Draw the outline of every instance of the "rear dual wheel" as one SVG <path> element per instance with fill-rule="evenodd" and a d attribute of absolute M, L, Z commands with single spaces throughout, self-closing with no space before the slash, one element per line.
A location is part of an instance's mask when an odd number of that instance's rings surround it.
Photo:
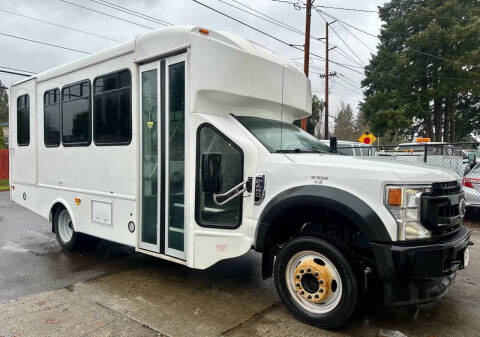
<path fill-rule="evenodd" d="M 59 207 L 56 212 L 53 219 L 56 237 L 59 244 L 62 248 L 71 251 L 76 250 L 82 247 L 91 248 L 97 245 L 99 241 L 97 238 L 92 237 L 76 232 L 70 215 L 67 209 L 63 207 Z"/>
<path fill-rule="evenodd" d="M 345 323 L 351 317 L 356 305 L 358 292 L 355 274 L 344 254 L 336 247 L 324 240 L 319 238 L 306 236 L 293 239 L 282 248 L 275 262 L 275 282 L 278 294 L 287 307 L 296 317 L 305 322 L 326 329 L 335 328 Z"/>

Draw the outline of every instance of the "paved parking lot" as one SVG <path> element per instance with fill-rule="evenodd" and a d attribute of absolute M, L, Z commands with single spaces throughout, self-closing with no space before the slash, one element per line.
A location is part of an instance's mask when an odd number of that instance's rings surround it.
<path fill-rule="evenodd" d="M 272 280 L 262 281 L 260 273 L 260 256 L 253 252 L 239 258 L 222 262 L 205 271 L 193 270 L 168 262 L 133 253 L 131 249 L 104 242 L 95 251 L 75 253 L 63 252 L 57 246 L 47 221 L 8 201 L 8 193 L 0 191 L 0 336 L 243 336 L 383 336 L 398 331 L 407 336 L 480 336 L 480 248 L 472 246 L 471 263 L 468 269 L 459 273 L 453 289 L 439 304 L 425 308 L 386 309 L 382 306 L 377 298 L 371 298 L 364 313 L 358 314 L 342 329 L 335 331 L 323 331 L 299 322 L 288 313 L 277 297 Z M 480 242 L 480 232 L 472 225 L 472 241 Z"/>

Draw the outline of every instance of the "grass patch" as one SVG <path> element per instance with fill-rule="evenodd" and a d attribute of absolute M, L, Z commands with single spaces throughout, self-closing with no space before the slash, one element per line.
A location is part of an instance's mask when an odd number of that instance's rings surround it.
<path fill-rule="evenodd" d="M 7 180 L 0 180 L 0 191 L 9 190 L 9 181 Z"/>

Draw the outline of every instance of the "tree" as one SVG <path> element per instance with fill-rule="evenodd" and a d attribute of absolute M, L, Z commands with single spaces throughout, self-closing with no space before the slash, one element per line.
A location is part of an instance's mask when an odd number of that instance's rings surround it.
<path fill-rule="evenodd" d="M 354 131 L 354 127 L 353 112 L 349 104 L 345 105 L 344 102 L 341 102 L 341 106 L 339 110 L 338 114 L 335 120 L 334 135 L 340 140 L 354 140 L 355 138 Z"/>
<path fill-rule="evenodd" d="M 426 136 L 436 140 L 455 141 L 469 138 L 471 134 L 480 132 L 477 114 L 480 84 L 480 6 L 472 5 L 472 0 L 392 0 L 379 9 L 380 18 L 385 22 L 379 35 L 380 42 L 377 53 L 365 69 L 366 79 L 361 83 L 365 90 L 365 99 L 360 108 L 374 132 L 381 136 L 410 138 L 416 135 Z"/>
<path fill-rule="evenodd" d="M 0 80 L 0 123 L 4 122 L 8 122 L 8 98 L 7 91 L 5 87 Z"/>
<path fill-rule="evenodd" d="M 321 128 L 322 124 L 322 117 L 325 104 L 323 100 L 318 98 L 319 97 L 313 94 L 312 101 L 312 115 L 307 118 L 307 127 L 306 131 L 317 138 L 321 138 L 322 132 Z M 302 121 L 298 120 L 293 123 L 299 127 L 300 127 Z"/>
<path fill-rule="evenodd" d="M 363 133 L 369 129 L 368 125 L 365 120 L 364 115 L 361 111 L 359 111 L 355 118 L 354 127 L 353 129 L 354 133 L 353 137 L 355 140 L 359 138 Z"/>

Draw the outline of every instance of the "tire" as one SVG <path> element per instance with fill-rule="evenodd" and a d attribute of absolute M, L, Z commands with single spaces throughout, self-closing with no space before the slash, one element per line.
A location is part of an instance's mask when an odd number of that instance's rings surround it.
<path fill-rule="evenodd" d="M 70 251 L 76 250 L 80 247 L 80 243 L 81 239 L 79 233 L 75 232 L 71 218 L 69 212 L 63 206 L 56 211 L 54 218 L 54 225 L 56 237 L 59 244 L 63 249 Z"/>
<path fill-rule="evenodd" d="M 358 289 L 357 280 L 353 269 L 343 253 L 329 242 L 319 238 L 306 236 L 293 239 L 280 250 L 275 262 L 274 271 L 275 284 L 279 295 L 285 305 L 298 319 L 309 324 L 326 329 L 337 328 L 346 322 L 351 316 L 356 306 L 358 295 Z"/>

